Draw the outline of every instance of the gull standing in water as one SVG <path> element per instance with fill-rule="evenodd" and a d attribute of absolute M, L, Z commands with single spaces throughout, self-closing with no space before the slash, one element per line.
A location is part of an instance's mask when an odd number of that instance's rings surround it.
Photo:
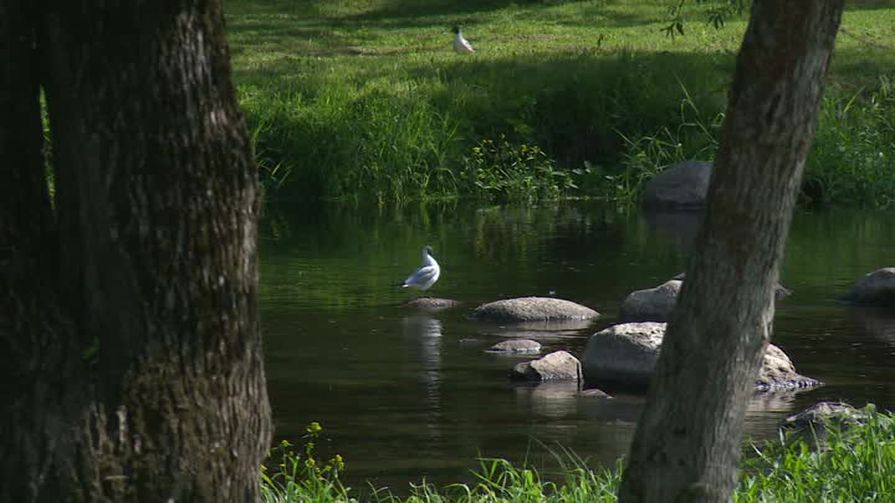
<path fill-rule="evenodd" d="M 475 51 L 471 45 L 463 36 L 461 30 L 459 26 L 454 26 L 451 32 L 455 33 L 455 37 L 453 43 L 453 47 L 456 52 L 464 54 L 474 53 Z"/>
<path fill-rule="evenodd" d="M 422 250 L 422 265 L 403 282 L 402 288 L 412 287 L 422 290 L 427 290 L 439 279 L 440 273 L 440 266 L 432 255 L 432 248 L 427 245 Z"/>

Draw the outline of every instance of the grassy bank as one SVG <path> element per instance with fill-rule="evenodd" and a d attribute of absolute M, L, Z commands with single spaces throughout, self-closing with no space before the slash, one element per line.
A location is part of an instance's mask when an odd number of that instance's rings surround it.
<path fill-rule="evenodd" d="M 890 501 L 895 491 L 895 414 L 877 412 L 869 405 L 869 417 L 865 424 L 842 431 L 833 428 L 823 450 L 813 450 L 803 441 L 792 438 L 750 447 L 734 497 L 735 501 L 743 503 L 786 501 L 836 502 L 859 501 Z M 557 454 L 564 462 L 561 474 L 540 474 L 535 468 L 515 466 L 506 461 L 497 459 L 482 460 L 473 484 L 456 484 L 440 488 L 424 482 L 411 486 L 410 496 L 396 496 L 386 488 L 367 488 L 369 501 L 393 503 L 452 502 L 613 502 L 620 478 L 620 466 L 602 471 L 589 469 L 584 461 L 569 452 Z M 311 424 L 301 453 L 295 453 L 288 444 L 281 446 L 272 456 L 273 469 L 264 471 L 262 476 L 263 502 L 268 503 L 317 502 L 357 502 L 357 492 L 342 485 L 338 475 L 345 467 L 343 460 L 337 456 L 328 461 L 314 459 L 314 442 L 320 432 L 319 425 Z"/>
<path fill-rule="evenodd" d="M 605 0 L 563 2 L 348 0 L 329 2 L 310 0 L 233 0 L 227 4 L 228 26 L 240 99 L 252 130 L 265 184 L 276 194 L 304 198 L 372 198 L 382 201 L 478 196 L 498 200 L 549 198 L 561 195 L 587 195 L 627 200 L 635 197 L 642 182 L 666 164 L 685 158 L 710 158 L 715 145 L 736 49 L 745 25 L 744 16 L 735 16 L 719 31 L 705 23 L 707 4 L 692 5 L 686 12 L 685 35 L 670 39 L 661 31 L 668 24 L 667 3 L 655 0 L 626 2 Z M 882 2 L 852 2 L 843 24 L 817 144 L 806 177 L 805 203 L 895 205 L 895 144 L 893 75 L 895 71 L 895 7 Z M 451 52 L 449 27 L 460 24 L 479 52 L 467 58 Z"/>

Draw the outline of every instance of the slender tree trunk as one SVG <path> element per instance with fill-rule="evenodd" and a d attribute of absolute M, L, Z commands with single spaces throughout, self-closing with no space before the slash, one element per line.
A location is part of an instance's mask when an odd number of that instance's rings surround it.
<path fill-rule="evenodd" d="M 3 175 L 0 227 L 0 349 L 11 358 L 0 374 L 14 384 L 4 390 L 2 443 L 0 499 L 19 501 L 258 501 L 259 467 L 268 446 L 270 426 L 257 317 L 256 223 L 259 193 L 247 136 L 232 86 L 220 1 L 204 0 L 110 2 L 97 0 L 53 3 L 39 11 L 25 0 L 0 0 L 0 108 L 0 157 Z M 56 189 L 55 213 L 50 209 L 40 152 L 39 84 L 45 89 L 52 127 Z"/>
<path fill-rule="evenodd" d="M 664 341 L 645 409 L 638 425 L 619 494 L 620 502 L 728 501 L 735 485 L 746 402 L 770 336 L 773 313 L 773 291 L 807 152 L 813 140 L 824 81 L 843 6 L 842 0 L 753 0 L 751 18 L 740 51 L 703 226 L 698 236 L 683 289 Z"/>

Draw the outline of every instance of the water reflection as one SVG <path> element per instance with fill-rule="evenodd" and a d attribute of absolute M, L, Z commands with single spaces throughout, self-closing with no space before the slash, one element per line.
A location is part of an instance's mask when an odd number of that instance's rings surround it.
<path fill-rule="evenodd" d="M 658 211 L 650 210 L 643 213 L 644 218 L 651 229 L 658 235 L 668 237 L 680 251 L 689 251 L 691 245 L 699 231 L 703 216 L 702 211 Z"/>
<path fill-rule="evenodd" d="M 869 334 L 890 345 L 895 346 L 895 312 L 883 308 L 861 307 L 850 307 L 849 312 L 850 317 L 858 323 Z"/>
<path fill-rule="evenodd" d="M 790 412 L 795 408 L 796 398 L 799 392 L 804 390 L 794 390 L 796 391 L 778 392 L 772 392 L 756 393 L 750 398 L 747 410 L 752 413 L 757 413 L 772 412 L 779 413 Z"/>
<path fill-rule="evenodd" d="M 409 345 L 418 347 L 421 366 L 419 378 L 424 387 L 424 403 L 426 410 L 426 425 L 430 435 L 430 439 L 437 442 L 442 436 L 440 426 L 442 418 L 442 400 L 440 387 L 442 367 L 442 324 L 440 320 L 426 316 L 416 315 L 402 318 L 402 332 Z"/>
<path fill-rule="evenodd" d="M 414 341 L 419 350 L 420 361 L 422 365 L 421 379 L 432 396 L 437 396 L 437 390 L 440 379 L 441 365 L 442 323 L 437 319 L 425 316 L 410 316 L 402 319 L 402 332 L 406 340 Z"/>
<path fill-rule="evenodd" d="M 530 322 L 506 324 L 500 324 L 477 322 L 477 330 L 481 335 L 505 338 L 523 338 L 541 341 L 548 340 L 557 340 L 567 338 L 579 338 L 588 336 L 592 331 L 588 330 L 593 323 L 589 320 L 571 320 L 566 322 Z"/>
<path fill-rule="evenodd" d="M 578 383 L 573 381 L 563 381 L 561 382 L 547 382 L 536 384 L 520 384 L 515 389 L 517 402 L 530 408 L 533 413 L 540 416 L 552 418 L 561 418 L 576 414 L 579 390 Z"/>

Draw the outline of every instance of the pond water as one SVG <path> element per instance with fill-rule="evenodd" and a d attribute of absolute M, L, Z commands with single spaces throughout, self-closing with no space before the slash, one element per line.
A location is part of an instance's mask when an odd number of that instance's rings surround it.
<path fill-rule="evenodd" d="M 578 396 L 575 386 L 518 384 L 509 380 L 507 371 L 522 358 L 486 353 L 485 348 L 515 334 L 464 318 L 479 303 L 508 297 L 553 295 L 592 307 L 604 315 L 586 330 L 536 333 L 546 352 L 563 349 L 580 356 L 589 335 L 613 323 L 623 300 L 630 291 L 656 286 L 684 269 L 689 244 L 699 223 L 697 214 L 622 213 L 588 202 L 567 202 L 560 205 L 528 208 L 445 206 L 419 206 L 394 211 L 340 206 L 309 208 L 279 204 L 268 206 L 261 228 L 261 324 L 266 343 L 267 373 L 277 438 L 297 440 L 311 420 L 323 424 L 322 456 L 339 452 L 347 461 L 346 480 L 356 488 L 366 480 L 400 491 L 423 477 L 438 484 L 468 479 L 478 457 L 500 457 L 552 467 L 548 449 L 569 448 L 594 466 L 610 465 L 626 452 L 644 397 L 621 394 L 610 400 Z M 747 419 L 748 434 L 755 439 L 772 435 L 781 417 L 823 399 L 843 399 L 858 407 L 872 401 L 882 408 L 895 408 L 895 315 L 847 307 L 836 301 L 858 277 L 879 267 L 895 265 L 895 214 L 851 211 L 796 214 L 780 281 L 795 293 L 777 306 L 774 341 L 790 355 L 800 373 L 826 382 L 827 386 L 797 394 L 768 395 L 752 401 Z M 431 244 L 442 267 L 441 280 L 426 294 L 463 301 L 462 307 L 426 317 L 400 306 L 419 294 L 395 287 L 420 261 L 420 247 Z"/>

